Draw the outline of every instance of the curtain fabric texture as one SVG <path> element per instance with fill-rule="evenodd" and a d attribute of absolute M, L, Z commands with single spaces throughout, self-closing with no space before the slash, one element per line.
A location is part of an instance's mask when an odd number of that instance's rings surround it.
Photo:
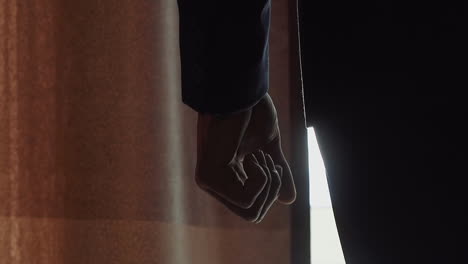
<path fill-rule="evenodd" d="M 214 199 L 196 187 L 193 179 L 196 157 L 196 113 L 181 102 L 178 33 L 178 15 L 176 1 L 129 1 L 26 1 L 0 0 L 0 263 L 160 263 L 169 264 L 201 263 L 205 264 L 254 263 L 290 263 L 291 253 L 290 207 L 275 205 L 262 223 L 257 225 L 247 223 L 228 211 Z M 290 159 L 294 132 L 290 117 L 290 106 L 295 103 L 291 96 L 289 64 L 290 44 L 288 38 L 288 0 L 274 1 L 270 45 L 270 92 L 278 110 L 285 154 Z"/>

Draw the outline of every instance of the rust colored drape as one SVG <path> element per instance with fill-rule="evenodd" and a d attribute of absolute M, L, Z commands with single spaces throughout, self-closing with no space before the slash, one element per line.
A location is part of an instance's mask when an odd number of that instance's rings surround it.
<path fill-rule="evenodd" d="M 275 205 L 264 221 L 258 225 L 246 223 L 228 211 L 215 200 L 195 186 L 193 178 L 196 154 L 196 113 L 181 103 L 178 37 L 178 16 L 176 0 L 129 0 L 31 1 L 0 0 L 0 263 L 12 264 L 21 263 L 127 263 L 202 264 L 257 263 L 291 263 L 291 248 L 290 207 Z M 273 3 L 273 24 L 271 40 L 271 94 L 278 108 L 286 155 L 291 158 L 291 147 L 294 143 L 291 115 L 291 98 L 289 60 L 290 52 L 288 12 L 288 0 L 278 0 Z"/>

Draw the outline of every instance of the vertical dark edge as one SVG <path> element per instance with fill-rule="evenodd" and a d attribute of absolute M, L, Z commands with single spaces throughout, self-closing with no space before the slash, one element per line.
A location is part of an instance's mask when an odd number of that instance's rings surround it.
<path fill-rule="evenodd" d="M 291 209 L 291 263 L 296 264 L 310 264 L 311 259 L 310 236 L 310 216 L 309 193 L 308 156 L 307 131 L 302 80 L 300 48 L 298 0 L 289 1 L 289 25 L 290 57 L 290 87 L 291 109 L 290 109 L 292 129 L 292 155 L 291 166 L 293 174 L 295 178 L 297 191 L 297 199 Z"/>

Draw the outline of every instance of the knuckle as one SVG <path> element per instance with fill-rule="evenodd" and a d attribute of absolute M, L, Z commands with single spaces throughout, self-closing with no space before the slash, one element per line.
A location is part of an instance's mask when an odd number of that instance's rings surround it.
<path fill-rule="evenodd" d="M 241 217 L 243 218 L 243 219 L 249 222 L 256 223 L 257 217 L 252 215 L 245 215 Z"/>
<path fill-rule="evenodd" d="M 255 201 L 254 197 L 245 197 L 245 198 L 239 201 L 238 206 L 243 209 L 248 209 L 252 207 Z"/>
<path fill-rule="evenodd" d="M 248 191 L 239 197 L 239 198 L 236 202 L 238 207 L 242 208 L 243 209 L 250 209 L 254 204 L 258 197 L 258 190 L 254 190 L 252 191 Z"/>
<path fill-rule="evenodd" d="M 246 212 L 245 216 L 244 220 L 245 219 L 250 222 L 255 222 L 259 219 L 261 212 L 261 210 L 259 209 L 255 210 L 250 210 Z"/>

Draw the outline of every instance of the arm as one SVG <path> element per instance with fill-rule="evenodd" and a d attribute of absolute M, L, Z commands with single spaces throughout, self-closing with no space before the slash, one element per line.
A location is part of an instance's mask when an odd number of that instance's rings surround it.
<path fill-rule="evenodd" d="M 273 102 L 267 93 L 268 89 L 268 43 L 270 23 L 270 1 L 256 1 L 247 3 L 235 2 L 228 11 L 208 1 L 178 0 L 180 21 L 180 42 L 182 81 L 182 101 L 199 113 L 198 118 L 198 130 L 196 182 L 199 186 L 224 204 L 235 213 L 248 220 L 256 222 L 260 221 L 277 198 L 284 203 L 292 203 L 295 198 L 295 190 L 290 169 L 282 152 L 278 122 Z"/>

